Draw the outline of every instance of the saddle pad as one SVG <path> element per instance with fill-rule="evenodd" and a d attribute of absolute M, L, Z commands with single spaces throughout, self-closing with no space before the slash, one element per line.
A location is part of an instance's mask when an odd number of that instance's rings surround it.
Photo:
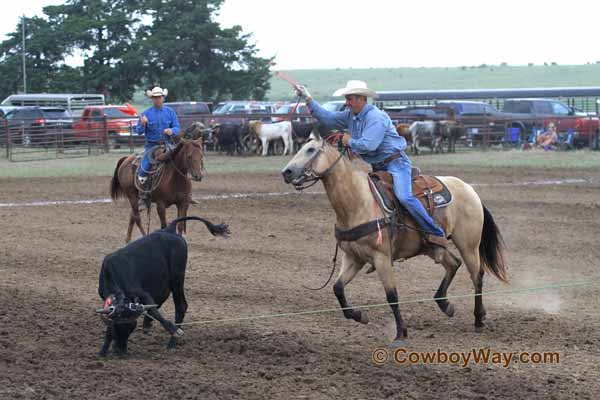
<path fill-rule="evenodd" d="M 434 176 L 423 175 L 413 176 L 412 183 L 412 187 L 413 195 L 420 201 L 432 217 L 435 209 L 444 207 L 451 203 L 452 199 L 452 195 L 444 183 Z M 382 171 L 369 174 L 378 193 L 372 193 L 377 197 L 384 201 L 382 205 L 390 211 L 396 208 L 400 205 L 393 191 L 393 177 L 387 172 Z"/>

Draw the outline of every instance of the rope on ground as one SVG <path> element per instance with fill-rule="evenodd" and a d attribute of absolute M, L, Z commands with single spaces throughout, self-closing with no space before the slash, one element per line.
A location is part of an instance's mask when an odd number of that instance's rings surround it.
<path fill-rule="evenodd" d="M 190 322 L 186 322 L 176 325 L 181 326 L 200 325 L 235 322 L 251 321 L 257 320 L 320 314 L 338 312 L 348 309 L 369 309 L 389 306 L 395 304 L 399 305 L 406 304 L 423 303 L 432 301 L 443 300 L 461 299 L 479 296 L 494 297 L 500 297 L 503 295 L 512 294 L 529 293 L 552 289 L 557 289 L 579 287 L 590 287 L 600 285 L 600 280 L 589 280 L 585 282 L 573 282 L 561 284 L 553 284 L 539 287 L 517 288 L 508 290 L 488 291 L 479 295 L 474 293 L 434 298 L 419 298 L 400 301 L 393 303 L 380 303 L 359 305 L 342 308 L 342 307 L 291 312 L 267 314 L 228 318 Z"/>

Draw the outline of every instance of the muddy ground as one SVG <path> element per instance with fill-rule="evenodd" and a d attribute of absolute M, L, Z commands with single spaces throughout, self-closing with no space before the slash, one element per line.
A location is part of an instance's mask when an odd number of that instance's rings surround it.
<path fill-rule="evenodd" d="M 600 182 L 594 171 L 574 170 L 453 168 L 426 172 L 459 176 L 473 183 L 501 229 L 505 239 L 511 283 L 508 287 L 486 274 L 484 292 L 585 282 L 597 285 L 483 297 L 489 315 L 483 333 L 473 331 L 473 298 L 455 299 L 456 313 L 452 319 L 443 315 L 432 301 L 402 305 L 409 332 L 408 351 L 460 352 L 482 347 L 498 351 L 559 352 L 561 362 L 552 365 L 512 363 L 506 368 L 496 364 L 446 365 L 376 365 L 372 360 L 373 349 L 387 347 L 394 335 L 393 317 L 387 307 L 370 309 L 370 325 L 360 325 L 344 318 L 341 312 L 237 322 L 190 325 L 177 350 L 166 350 L 167 334 L 156 325 L 150 335 L 143 335 L 140 326 L 130 339 L 129 356 L 98 358 L 104 325 L 92 310 L 102 304 L 97 294 L 99 265 L 105 255 L 123 245 L 128 211 L 126 203 L 0 207 L 2 230 L 0 237 L 0 398 L 7 399 L 152 399 L 207 398 L 285 399 L 390 398 L 415 399 L 464 398 L 593 399 L 600 393 L 600 289 Z M 190 253 L 186 283 L 188 322 L 338 307 L 330 286 L 319 292 L 307 291 L 301 285 L 318 286 L 326 280 L 334 247 L 333 213 L 324 194 L 295 195 L 207 200 L 193 206 L 191 213 L 231 224 L 230 239 L 212 238 L 202 225 L 188 224 Z M 105 198 L 109 178 L 3 179 L 0 203 Z M 423 256 L 395 265 L 400 301 L 432 297 L 444 273 L 442 268 Z M 211 175 L 203 182 L 194 184 L 194 197 L 218 193 L 290 191 L 277 174 L 232 174 L 227 176 Z M 353 304 L 385 303 L 385 296 L 376 274 L 360 273 L 346 291 Z M 470 279 L 463 266 L 451 287 L 450 295 L 473 293 Z M 546 181 L 581 177 L 581 183 L 550 184 Z M 164 314 L 173 319 L 172 302 L 164 305 Z M 545 184 L 520 185 L 532 181 Z"/>

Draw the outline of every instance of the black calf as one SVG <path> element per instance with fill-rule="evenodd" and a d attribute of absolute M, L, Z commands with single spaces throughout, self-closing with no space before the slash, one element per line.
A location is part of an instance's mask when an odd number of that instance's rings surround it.
<path fill-rule="evenodd" d="M 104 356 L 108 353 L 111 342 L 115 342 L 114 348 L 115 353 L 126 354 L 128 338 L 137 325 L 137 318 L 145 312 L 160 323 L 171 335 L 168 345 L 171 349 L 176 346 L 176 338 L 184 333 L 175 326 L 183 321 L 187 308 L 187 304 L 184 293 L 184 282 L 187 259 L 187 244 L 184 238 L 176 234 L 176 226 L 178 222 L 189 220 L 202 221 L 207 227 L 211 234 L 225 236 L 230 232 L 226 224 L 215 225 L 202 218 L 190 216 L 175 219 L 164 229 L 158 230 L 131 243 L 104 258 L 99 277 L 99 296 L 105 301 L 103 309 L 96 311 L 102 314 L 107 325 L 104 342 L 99 355 Z M 167 299 L 172 292 L 175 309 L 175 324 L 163 318 L 158 309 Z M 148 328 L 150 320 L 147 316 L 143 327 Z"/>

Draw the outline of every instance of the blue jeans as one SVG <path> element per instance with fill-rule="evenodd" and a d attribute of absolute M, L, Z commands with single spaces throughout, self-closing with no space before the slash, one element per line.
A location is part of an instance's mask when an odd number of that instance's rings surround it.
<path fill-rule="evenodd" d="M 412 187 L 411 170 L 412 166 L 411 162 L 405 154 L 403 157 L 391 161 L 387 166 L 387 170 L 393 177 L 394 191 L 399 201 L 407 210 L 425 232 L 438 236 L 445 237 L 444 231 L 435 223 L 421 203 L 412 193 Z"/>
<path fill-rule="evenodd" d="M 150 152 L 149 150 L 156 147 L 158 145 L 154 144 L 147 143 L 145 146 L 144 155 L 142 159 L 140 167 L 138 171 L 138 176 L 143 177 L 147 176 L 152 167 L 152 166 L 149 159 Z"/>

